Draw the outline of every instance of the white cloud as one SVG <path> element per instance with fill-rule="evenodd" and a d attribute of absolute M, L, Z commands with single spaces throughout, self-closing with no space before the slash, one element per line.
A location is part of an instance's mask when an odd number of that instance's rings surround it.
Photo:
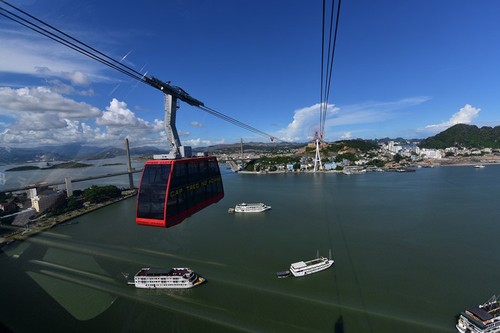
<path fill-rule="evenodd" d="M 109 105 L 103 113 L 102 116 L 96 119 L 96 124 L 100 126 L 105 126 L 105 133 L 113 136 L 117 139 L 122 139 L 126 137 L 129 137 L 131 141 L 138 142 L 149 139 L 148 137 L 161 135 L 164 131 L 164 122 L 156 118 L 152 123 L 139 118 L 128 108 L 126 103 L 113 98 Z"/>
<path fill-rule="evenodd" d="M 187 131 L 178 131 L 179 138 L 180 137 L 187 137 L 191 136 L 191 132 Z"/>
<path fill-rule="evenodd" d="M 440 132 L 454 125 L 459 124 L 469 124 L 473 119 L 477 117 L 481 109 L 480 108 L 476 108 L 469 104 L 464 105 L 459 111 L 452 115 L 449 119 L 438 124 L 427 125 L 422 131 L 435 132 L 435 133 Z"/>
<path fill-rule="evenodd" d="M 14 89 L 6 87 L 0 87 L 0 114 L 13 119 L 13 123 L 5 124 L 4 128 L 0 135 L 0 142 L 5 145 L 17 145 L 27 147 L 46 144 L 58 144 L 99 140 L 102 136 L 99 129 L 89 129 L 85 121 L 100 115 L 102 111 L 86 103 L 76 101 L 65 97 L 59 93 L 45 87 L 24 88 Z"/>
<path fill-rule="evenodd" d="M 342 132 L 341 138 L 344 139 L 351 139 L 352 137 L 352 132 L 344 132 L 343 134 Z"/>
<path fill-rule="evenodd" d="M 56 145 L 75 142 L 96 143 L 106 141 L 98 128 L 94 129 L 91 128 L 87 125 L 77 120 L 64 120 L 65 125 L 63 127 L 60 122 L 58 127 L 50 128 L 43 128 L 36 126 L 31 126 L 31 128 L 18 126 L 11 127 L 6 129 L 2 132 L 0 132 L 0 142 L 6 145 L 24 147 L 30 147 L 40 145 Z"/>
<path fill-rule="evenodd" d="M 128 109 L 126 103 L 113 99 L 104 112 L 89 104 L 72 100 L 46 87 L 24 88 L 14 89 L 6 87 L 0 87 L 0 114 L 14 120 L 10 123 L 4 122 L 1 127 L 0 138 L 1 145 L 30 147 L 45 144 L 60 144 L 76 142 L 99 145 L 122 145 L 124 137 L 128 137 L 137 144 L 151 141 L 153 137 L 160 141 L 165 141 L 163 136 L 164 128 L 163 121 L 155 119 L 152 123 L 137 117 L 133 112 Z M 92 121 L 104 128 L 92 126 Z"/>
<path fill-rule="evenodd" d="M 21 29 L 10 30 L 0 26 L 1 41 L 0 54 L 0 73 L 7 77 L 11 74 L 31 75 L 31 79 L 43 79 L 51 87 L 28 87 L 16 89 L 8 87 L 0 87 L 0 145 L 30 147 L 45 144 L 61 144 L 74 142 L 99 145 L 122 145 L 124 137 L 130 137 L 137 145 L 143 142 L 150 143 L 154 140 L 165 143 L 164 126 L 163 121 L 157 119 L 149 122 L 138 117 L 128 109 L 126 103 L 113 99 L 104 112 L 89 104 L 67 97 L 67 95 L 91 96 L 95 93 L 89 85 L 94 81 L 109 81 L 100 73 L 107 68 L 63 46 Z M 39 50 L 51 50 L 51 52 L 43 52 Z"/>
<path fill-rule="evenodd" d="M 181 143 L 186 146 L 197 147 L 206 147 L 219 144 L 224 144 L 225 142 L 225 140 L 224 139 L 220 140 L 212 141 L 214 140 L 205 140 L 200 138 L 196 138 L 198 139 L 185 140 Z"/>
<path fill-rule="evenodd" d="M 431 98 L 424 96 L 420 96 L 418 97 L 406 98 L 394 101 L 384 102 L 373 101 L 350 105 L 341 108 L 338 117 L 327 119 L 327 127 L 331 127 L 335 126 L 344 125 L 363 124 L 381 122 L 398 116 L 398 112 L 406 108 L 421 104 L 429 100 Z"/>
<path fill-rule="evenodd" d="M 204 127 L 204 124 L 196 121 L 192 121 L 191 124 L 192 126 L 197 127 Z"/>
<path fill-rule="evenodd" d="M 26 117 L 26 113 L 39 113 L 47 115 L 47 117 L 52 117 L 55 115 L 61 119 L 84 119 L 95 116 L 100 115 L 100 110 L 86 103 L 76 101 L 69 99 L 58 93 L 54 92 L 50 89 L 46 87 L 24 88 L 14 89 L 6 87 L 0 87 L 0 113 L 15 118 Z M 44 118 L 42 116 L 39 120 Z"/>
<path fill-rule="evenodd" d="M 320 105 L 319 103 L 312 106 L 303 108 L 295 111 L 294 114 L 293 121 L 284 129 L 278 131 L 278 135 L 281 140 L 290 142 L 303 140 L 308 137 L 309 137 L 315 133 L 309 133 L 310 131 L 314 132 L 313 128 L 319 124 L 320 118 Z M 327 118 L 335 114 L 340 110 L 330 103 L 327 108 Z"/>
<path fill-rule="evenodd" d="M 75 71 L 68 73 L 64 73 L 64 74 L 74 85 L 85 86 L 90 84 L 90 80 L 88 76 L 82 72 L 80 71 Z"/>
<path fill-rule="evenodd" d="M 145 124 L 145 121 L 139 118 L 136 118 L 133 112 L 127 108 L 127 104 L 125 102 L 121 102 L 116 99 L 112 99 L 109 106 L 107 107 L 105 112 L 103 112 L 102 117 L 98 118 L 95 122 L 99 125 L 108 126 L 141 126 Z"/>
<path fill-rule="evenodd" d="M 93 60 L 83 56 L 68 48 L 48 39 L 42 38 L 36 34 L 24 33 L 18 29 L 12 30 L 4 29 L 0 29 L 2 36 L 2 46 L 0 49 L 0 73 L 20 74 L 24 74 L 47 78 L 48 77 L 55 77 L 68 80 L 74 85 L 85 86 L 90 84 L 90 78 L 102 80 L 100 73 L 102 67 Z M 41 50 L 51 50 L 51 52 L 41 52 Z"/>
<path fill-rule="evenodd" d="M 421 104 L 429 100 L 431 98 L 424 96 L 415 97 L 386 102 L 368 102 L 344 106 L 340 108 L 333 105 L 328 105 L 325 122 L 325 136 L 334 131 L 336 127 L 372 123 L 380 122 L 397 117 L 399 112 L 405 108 Z M 310 139 L 314 133 L 314 129 L 319 128 L 320 114 L 319 108 L 320 104 L 315 105 L 295 111 L 293 121 L 284 129 L 278 131 L 278 135 L 281 140 L 288 141 L 300 141 Z M 347 132 L 353 132 L 349 130 Z"/>
<path fill-rule="evenodd" d="M 183 145 L 195 147 L 203 146 L 207 146 L 212 144 L 210 140 L 203 140 L 200 138 L 196 138 L 198 139 L 185 140 L 183 143 Z"/>
<path fill-rule="evenodd" d="M 158 131 L 163 129 L 163 122 L 159 120 L 155 120 L 154 124 L 149 123 L 141 118 L 136 117 L 136 115 L 128 108 L 126 103 L 113 98 L 110 104 L 102 114 L 102 116 L 96 119 L 96 124 L 103 126 L 114 127 L 124 127 L 138 129 L 145 129 L 153 131 Z"/>

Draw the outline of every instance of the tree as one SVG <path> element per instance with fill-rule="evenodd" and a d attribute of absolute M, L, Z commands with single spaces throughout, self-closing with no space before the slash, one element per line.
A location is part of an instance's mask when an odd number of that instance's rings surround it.
<path fill-rule="evenodd" d="M 92 203 L 98 203 L 114 198 L 121 196 L 121 190 L 116 187 L 117 186 L 109 185 L 101 187 L 94 185 L 89 188 L 85 189 L 83 193 L 84 199 Z"/>
<path fill-rule="evenodd" d="M 372 165 L 376 167 L 379 167 L 380 168 L 385 166 L 385 161 L 378 159 L 375 159 L 371 160 L 368 164 L 368 165 Z"/>
<path fill-rule="evenodd" d="M 398 163 L 405 158 L 398 153 L 396 153 L 393 159 L 396 163 Z"/>
<path fill-rule="evenodd" d="M 358 158 L 355 154 L 351 153 L 345 153 L 341 154 L 338 154 L 335 158 L 335 162 L 340 162 L 344 160 L 345 159 L 353 162 L 358 160 Z"/>
<path fill-rule="evenodd" d="M 73 196 L 75 197 L 79 197 L 83 195 L 83 190 L 74 190 L 73 192 Z"/>
<path fill-rule="evenodd" d="M 80 208 L 83 206 L 82 202 L 78 200 L 73 196 L 67 199 L 67 209 L 70 210 L 75 210 Z"/>

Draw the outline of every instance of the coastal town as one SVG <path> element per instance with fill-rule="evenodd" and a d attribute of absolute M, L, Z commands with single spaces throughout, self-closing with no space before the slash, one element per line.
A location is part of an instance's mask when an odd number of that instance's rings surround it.
<path fill-rule="evenodd" d="M 0 246 L 19 240 L 23 240 L 40 232 L 65 223 L 78 223 L 76 219 L 80 216 L 117 202 L 131 197 L 136 194 L 136 189 L 120 189 L 115 186 L 107 186 L 101 187 L 93 186 L 83 191 L 72 191 L 70 196 L 66 190 L 53 189 L 42 185 L 29 190 L 28 193 L 19 192 L 15 193 L 0 193 Z"/>
<path fill-rule="evenodd" d="M 438 149 L 420 148 L 416 142 L 406 141 L 389 141 L 375 145 L 363 140 L 348 140 L 334 143 L 321 143 L 320 147 L 321 159 L 321 171 L 349 174 L 370 171 L 406 171 L 423 167 L 480 165 L 500 163 L 500 149 L 494 148 L 475 148 L 453 147 Z M 227 161 L 233 171 L 249 173 L 302 172 L 310 172 L 314 170 L 314 142 L 304 147 L 284 149 L 264 153 L 258 150 L 244 150 L 242 145 L 240 152 L 235 151 L 231 153 L 220 154 L 219 159 Z"/>
<path fill-rule="evenodd" d="M 346 140 L 333 143 L 324 142 L 319 145 L 321 160 L 319 172 L 330 172 L 348 175 L 369 172 L 413 172 L 420 168 L 444 166 L 460 166 L 483 167 L 487 165 L 500 163 L 500 148 L 476 148 L 450 147 L 443 149 L 420 148 L 417 142 L 391 140 L 377 144 L 363 140 Z M 47 186 L 42 183 L 28 190 L 8 193 L 0 192 L 0 244 L 15 240 L 20 240 L 59 224 L 69 221 L 80 215 L 135 195 L 136 189 L 120 189 L 108 186 L 101 188 L 94 186 L 84 191 L 75 191 Z M 303 146 L 277 145 L 271 149 L 267 146 L 262 147 L 242 144 L 214 152 L 220 163 L 226 163 L 228 168 L 235 172 L 257 174 L 290 173 L 301 173 L 314 172 L 314 160 L 315 146 L 313 142 Z M 98 195 L 98 191 L 107 193 Z M 136 158 L 144 159 L 144 156 Z"/>

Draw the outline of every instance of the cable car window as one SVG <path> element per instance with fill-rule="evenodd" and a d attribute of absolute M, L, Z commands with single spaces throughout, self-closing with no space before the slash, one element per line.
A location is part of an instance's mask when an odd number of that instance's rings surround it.
<path fill-rule="evenodd" d="M 199 170 L 200 174 L 205 176 L 208 175 L 208 161 L 206 160 L 201 160 L 199 166 Z"/>
<path fill-rule="evenodd" d="M 188 176 L 186 163 L 176 163 L 174 164 L 173 173 L 174 177 L 172 178 L 172 182 L 171 186 L 175 187 L 179 184 L 183 184 L 187 182 L 189 177 Z"/>
<path fill-rule="evenodd" d="M 198 173 L 198 168 L 199 162 L 197 161 L 192 161 L 194 162 L 187 163 L 188 167 L 188 175 L 189 179 L 196 178 L 198 178 L 199 174 Z"/>
<path fill-rule="evenodd" d="M 185 192 L 180 192 L 180 190 L 178 189 L 170 189 L 170 192 L 169 197 L 167 201 L 167 217 L 171 217 L 177 215 L 183 209 L 185 201 Z"/>
<path fill-rule="evenodd" d="M 219 168 L 216 160 L 209 160 L 208 163 L 209 163 L 208 165 L 209 171 L 211 175 L 215 175 L 219 174 Z"/>
<path fill-rule="evenodd" d="M 151 165 L 145 165 L 138 198 L 137 212 L 137 216 L 141 218 L 160 219 L 164 219 L 164 206 L 169 175 L 170 173 L 170 165 L 166 164 L 153 164 Z"/>

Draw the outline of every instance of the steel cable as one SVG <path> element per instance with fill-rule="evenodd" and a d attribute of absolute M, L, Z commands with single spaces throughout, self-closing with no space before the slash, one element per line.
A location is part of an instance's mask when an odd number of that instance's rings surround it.
<path fill-rule="evenodd" d="M 23 26 L 48 38 L 80 53 L 134 79 L 154 87 L 161 90 L 159 86 L 155 84 L 153 80 L 143 74 L 103 53 L 83 42 L 69 35 L 47 23 L 20 9 L 10 4 L 3 0 L 0 0 L 1 3 L 5 4 L 36 22 L 31 21 L 18 15 L 7 9 L 0 7 L 0 15 L 9 19 Z M 239 127 L 263 136 L 271 140 L 283 141 L 278 139 L 273 136 L 258 129 L 235 119 L 220 112 L 203 105 L 197 105 L 197 107 L 204 111 Z M 40 26 L 41 23 L 44 27 Z"/>

